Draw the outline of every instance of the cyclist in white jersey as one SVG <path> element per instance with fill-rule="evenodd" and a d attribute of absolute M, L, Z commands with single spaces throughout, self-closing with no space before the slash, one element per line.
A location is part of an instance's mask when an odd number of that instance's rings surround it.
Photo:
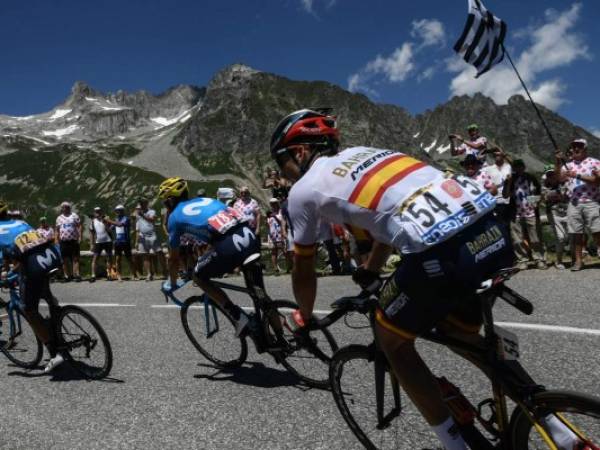
<path fill-rule="evenodd" d="M 395 151 L 363 147 L 350 148 L 338 153 L 339 136 L 334 117 L 318 111 L 300 110 L 284 118 L 276 128 L 271 141 L 271 153 L 286 177 L 295 182 L 289 194 L 288 207 L 294 231 L 295 260 L 292 280 L 294 293 L 300 308 L 291 318 L 295 327 L 301 329 L 311 317 L 316 296 L 315 249 L 321 222 L 345 223 L 351 231 L 359 229 L 373 237 L 374 243 L 366 263 L 352 278 L 364 288 L 379 283 L 379 271 L 393 247 L 403 254 L 400 266 L 381 289 L 376 327 L 378 339 L 400 382 L 447 449 L 467 449 L 443 400 L 436 380 L 414 348 L 414 338 L 436 326 L 455 336 L 476 340 L 481 323 L 481 310 L 475 300 L 475 291 L 481 282 L 499 269 L 513 265 L 508 232 L 491 214 L 496 201 L 482 186 L 466 177 L 444 173 L 407 155 Z"/>

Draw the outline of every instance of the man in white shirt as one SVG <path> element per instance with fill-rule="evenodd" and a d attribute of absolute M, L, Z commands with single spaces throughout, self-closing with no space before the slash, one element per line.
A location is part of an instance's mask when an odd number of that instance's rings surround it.
<path fill-rule="evenodd" d="M 154 271 L 152 259 L 155 259 L 157 254 L 161 249 L 155 229 L 155 223 L 157 219 L 156 211 L 148 207 L 148 200 L 144 199 L 139 199 L 140 210 L 136 209 L 136 244 L 138 253 L 142 255 L 144 259 L 144 270 L 146 273 L 146 281 L 151 281 L 154 277 Z"/>
<path fill-rule="evenodd" d="M 80 246 L 82 235 L 82 225 L 79 216 L 73 212 L 69 202 L 65 201 L 61 203 L 61 213 L 56 220 L 56 227 L 55 238 L 60 246 L 60 252 L 63 259 L 63 271 L 65 283 L 73 279 L 78 282 L 81 281 L 79 266 Z"/>
<path fill-rule="evenodd" d="M 510 157 L 499 147 L 493 148 L 494 154 L 494 164 L 486 166 L 484 169 L 488 174 L 497 188 L 495 214 L 503 222 L 508 225 L 511 220 L 510 200 L 502 195 L 503 188 L 506 181 L 510 177 L 512 170 Z"/>
<path fill-rule="evenodd" d="M 110 282 L 112 280 L 111 275 L 113 271 L 112 256 L 113 252 L 112 245 L 112 239 L 108 231 L 110 225 L 107 221 L 100 207 L 94 207 L 94 216 L 90 225 L 91 243 L 93 254 L 91 266 L 91 275 L 89 281 L 95 283 L 96 265 L 98 257 L 101 256 L 102 252 L 105 252 L 107 257 L 106 269 L 107 273 L 107 278 Z"/>
<path fill-rule="evenodd" d="M 451 144 L 451 152 L 452 156 L 458 156 L 463 155 L 467 156 L 471 154 L 482 160 L 487 149 L 487 139 L 479 134 L 479 128 L 477 124 L 472 124 L 467 127 L 467 131 L 469 136 L 468 139 L 464 139 L 461 135 L 453 134 L 449 136 Z M 457 148 L 456 141 L 461 143 Z"/>

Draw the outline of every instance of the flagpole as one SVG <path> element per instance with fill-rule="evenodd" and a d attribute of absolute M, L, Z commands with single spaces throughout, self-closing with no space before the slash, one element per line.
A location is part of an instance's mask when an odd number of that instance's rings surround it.
<path fill-rule="evenodd" d="M 560 151 L 558 146 L 555 140 L 540 111 L 534 101 L 526 85 L 508 52 L 502 43 L 501 45 L 503 50 L 522 85 L 529 98 L 529 99 L 539 118 L 541 122 L 544 127 L 547 134 L 553 145 L 556 152 Z"/>

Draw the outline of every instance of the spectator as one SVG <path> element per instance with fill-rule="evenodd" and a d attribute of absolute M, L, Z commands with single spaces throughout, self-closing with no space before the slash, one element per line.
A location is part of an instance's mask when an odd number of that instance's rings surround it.
<path fill-rule="evenodd" d="M 509 156 L 499 147 L 493 148 L 494 164 L 488 165 L 484 169 L 490 177 L 492 182 L 497 188 L 495 213 L 498 218 L 508 226 L 509 226 L 513 213 L 509 199 L 503 197 L 502 192 L 505 184 L 512 171 Z"/>
<path fill-rule="evenodd" d="M 283 216 L 278 199 L 276 198 L 270 198 L 270 205 L 271 209 L 267 215 L 268 239 L 268 245 L 271 251 L 271 258 L 274 270 L 278 275 L 281 270 L 277 262 L 277 258 L 280 252 L 283 253 L 286 251 L 287 239 L 285 232 L 285 228 Z"/>
<path fill-rule="evenodd" d="M 261 217 L 261 212 L 257 201 L 250 196 L 250 192 L 249 187 L 245 186 L 240 189 L 240 198 L 235 201 L 232 207 L 237 210 L 242 216 L 246 218 L 249 227 L 255 234 L 259 234 Z"/>
<path fill-rule="evenodd" d="M 547 265 L 544 259 L 542 244 L 538 236 L 539 224 L 539 215 L 536 211 L 540 200 L 540 184 L 534 176 L 527 172 L 524 161 L 519 159 L 513 162 L 513 173 L 509 176 L 504 193 L 505 198 L 511 198 L 516 208 L 516 215 L 515 220 L 511 222 L 511 235 L 517 259 L 518 267 L 522 269 L 528 269 L 528 261 L 535 263 L 538 269 L 546 269 Z"/>
<path fill-rule="evenodd" d="M 487 147 L 487 139 L 480 135 L 478 125 L 472 124 L 468 126 L 467 130 L 469 137 L 466 141 L 461 135 L 455 134 L 450 135 L 451 151 L 452 156 L 458 156 L 464 154 L 469 155 L 473 155 L 482 161 Z M 460 146 L 456 147 L 456 141 L 461 142 Z"/>
<path fill-rule="evenodd" d="M 600 246 L 600 191 L 598 185 L 600 178 L 600 161 L 587 155 L 587 141 L 583 139 L 576 139 L 571 144 L 572 155 L 573 161 L 566 163 L 566 169 L 561 168 L 562 160 L 561 153 L 557 153 L 555 165 L 555 171 L 560 174 L 559 181 L 566 181 L 569 199 L 568 212 L 568 232 L 574 234 L 575 261 L 570 270 L 579 272 L 583 267 L 583 249 L 585 245 L 585 232 L 586 228 L 591 232 L 596 244 Z"/>
<path fill-rule="evenodd" d="M 61 205 L 61 214 L 57 217 L 55 225 L 56 229 L 55 235 L 60 247 L 60 251 L 63 259 L 63 270 L 65 283 L 74 279 L 76 282 L 80 282 L 81 278 L 79 270 L 80 244 L 82 235 L 82 225 L 79 216 L 71 210 L 71 204 L 65 201 Z"/>
<path fill-rule="evenodd" d="M 466 175 L 470 178 L 477 182 L 487 190 L 491 195 L 496 196 L 498 191 L 496 186 L 493 182 L 491 178 L 486 171 L 482 170 L 482 161 L 478 159 L 475 155 L 469 154 L 461 163 L 465 170 Z"/>
<path fill-rule="evenodd" d="M 114 249 L 115 255 L 115 259 L 116 277 L 118 281 L 122 281 L 122 254 L 127 259 L 133 280 L 138 280 L 137 270 L 132 258 L 131 235 L 131 223 L 130 219 L 125 212 L 125 207 L 122 205 L 117 205 L 115 208 L 116 217 L 114 221 L 108 218 L 104 219 L 111 225 L 115 235 Z"/>
<path fill-rule="evenodd" d="M 236 194 L 235 196 L 235 191 L 233 188 L 227 187 L 221 187 L 217 189 L 217 199 L 228 206 L 232 206 L 235 200 Z"/>
<path fill-rule="evenodd" d="M 96 267 L 97 259 L 101 256 L 103 252 L 106 254 L 106 266 L 107 280 L 112 281 L 113 266 L 112 255 L 112 239 L 109 233 L 109 227 L 110 225 L 100 207 L 94 207 L 94 214 L 89 228 L 91 239 L 90 239 L 93 255 L 91 265 L 91 275 L 89 281 L 91 283 L 96 281 Z"/>
<path fill-rule="evenodd" d="M 265 177 L 263 181 L 263 189 L 272 189 L 274 185 L 275 182 L 279 180 L 280 176 L 278 171 L 274 169 L 267 169 L 265 173 Z"/>
<path fill-rule="evenodd" d="M 197 192 L 196 197 L 201 198 L 207 197 L 206 196 L 206 190 L 202 188 L 201 188 L 197 190 Z"/>
<path fill-rule="evenodd" d="M 22 212 L 18 209 L 14 210 L 11 210 L 7 213 L 9 218 L 13 220 L 23 220 L 24 217 Z"/>
<path fill-rule="evenodd" d="M 136 245 L 138 252 L 143 258 L 143 269 L 146 274 L 146 281 L 152 281 L 154 278 L 154 268 L 153 259 L 156 259 L 157 252 L 162 251 L 160 246 L 155 228 L 155 224 L 157 217 L 156 211 L 148 207 L 148 200 L 144 199 L 139 199 L 139 210 L 136 210 Z"/>
<path fill-rule="evenodd" d="M 47 218 L 45 216 L 41 216 L 43 217 L 40 217 L 40 225 L 37 230 L 46 240 L 51 242 L 56 240 L 55 239 L 55 233 L 53 228 L 49 226 L 47 222 Z"/>
<path fill-rule="evenodd" d="M 555 267 L 560 270 L 564 270 L 563 257 L 565 245 L 569 244 L 568 222 L 567 215 L 568 197 L 564 183 L 559 182 L 559 178 L 556 174 L 554 165 L 549 165 L 544 168 L 544 174 L 542 178 L 542 197 L 546 205 L 546 212 L 548 220 L 552 228 L 556 244 L 556 260 Z"/>
<path fill-rule="evenodd" d="M 277 177 L 273 182 L 272 191 L 272 196 L 282 202 L 286 200 L 290 189 L 290 184 L 286 179 L 281 177 Z"/>

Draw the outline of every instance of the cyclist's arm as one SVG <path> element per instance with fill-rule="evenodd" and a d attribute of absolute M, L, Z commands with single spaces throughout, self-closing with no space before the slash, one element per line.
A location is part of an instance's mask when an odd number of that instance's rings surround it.
<path fill-rule="evenodd" d="M 317 279 L 315 269 L 315 261 L 314 257 L 315 247 L 313 244 L 312 249 L 305 248 L 302 250 L 307 250 L 309 254 L 300 254 L 297 249 L 294 256 L 294 266 L 292 272 L 292 279 L 294 295 L 297 302 L 300 308 L 301 313 L 305 320 L 311 317 L 316 297 Z"/>
<path fill-rule="evenodd" d="M 181 241 L 181 233 L 175 221 L 168 220 L 167 226 L 169 247 L 169 259 L 168 263 L 169 267 L 169 275 L 171 286 L 176 286 L 180 264 L 179 246 Z"/>
<path fill-rule="evenodd" d="M 386 262 L 392 250 L 392 247 L 382 243 L 375 241 L 373 244 L 372 249 L 368 256 L 367 260 L 364 266 L 367 270 L 374 272 L 379 272 Z"/>
<path fill-rule="evenodd" d="M 304 189 L 293 191 L 288 200 L 288 210 L 294 231 L 294 266 L 292 274 L 293 291 L 303 317 L 307 319 L 311 317 L 316 297 L 316 286 L 315 259 L 316 245 L 320 223 L 318 209 L 315 199 L 315 193 L 305 187 Z"/>

